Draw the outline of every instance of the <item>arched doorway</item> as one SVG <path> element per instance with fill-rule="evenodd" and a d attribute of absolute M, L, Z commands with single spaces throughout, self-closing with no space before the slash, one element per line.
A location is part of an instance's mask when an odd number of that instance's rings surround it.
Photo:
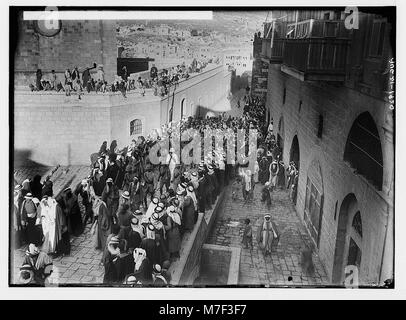
<path fill-rule="evenodd" d="M 180 117 L 180 119 L 182 119 L 184 115 L 185 108 L 186 102 L 186 98 L 183 98 L 181 102 Z"/>
<path fill-rule="evenodd" d="M 356 266 L 358 269 L 358 276 L 361 277 L 360 266 L 361 268 L 362 248 L 362 217 L 358 207 L 358 203 L 355 195 L 351 193 L 346 196 L 343 201 L 340 208 L 336 240 L 334 260 L 332 280 L 334 284 L 343 284 L 345 277 L 345 270 L 346 266 Z"/>
<path fill-rule="evenodd" d="M 202 107 L 202 98 L 200 97 L 198 99 L 197 112 L 197 116 L 199 119 L 200 115 L 200 111 Z"/>
<path fill-rule="evenodd" d="M 298 139 L 296 134 L 293 139 L 292 144 L 290 150 L 290 155 L 289 162 L 294 162 L 297 169 L 297 173 L 294 178 L 293 180 L 293 184 L 291 192 L 291 199 L 292 201 L 296 206 L 297 200 L 298 185 L 300 170 L 300 157 L 299 144 Z"/>
<path fill-rule="evenodd" d="M 291 145 L 289 162 L 292 162 L 292 160 L 295 164 L 297 169 L 299 169 L 300 163 L 300 157 L 299 144 L 298 140 L 297 135 L 295 135 L 292 141 L 292 145 Z"/>
<path fill-rule="evenodd" d="M 284 124 L 283 117 L 282 115 L 279 121 L 278 128 L 277 139 L 277 143 L 280 149 L 281 153 L 282 154 L 283 154 L 284 142 Z"/>
<path fill-rule="evenodd" d="M 344 154 L 344 161 L 348 162 L 351 166 L 356 169 L 357 174 L 364 176 L 372 184 L 379 190 L 382 190 L 383 174 L 383 164 L 382 149 L 378 130 L 374 120 L 368 112 L 364 112 L 357 117 L 354 122 L 349 133 L 346 144 Z"/>

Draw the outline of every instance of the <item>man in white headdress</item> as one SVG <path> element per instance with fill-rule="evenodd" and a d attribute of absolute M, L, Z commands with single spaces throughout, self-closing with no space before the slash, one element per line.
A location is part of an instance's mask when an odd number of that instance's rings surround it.
<path fill-rule="evenodd" d="M 269 180 L 271 188 L 272 188 L 271 191 L 276 188 L 277 183 L 277 179 L 279 171 L 279 165 L 277 161 L 275 160 L 273 160 L 269 167 L 270 175 Z"/>
<path fill-rule="evenodd" d="M 144 284 L 149 283 L 152 281 L 152 269 L 151 265 L 150 260 L 147 256 L 146 250 L 145 250 L 141 248 L 136 248 L 133 253 L 135 267 L 134 265 L 134 274 L 137 278 L 139 280 Z"/>
<path fill-rule="evenodd" d="M 145 216 L 146 218 L 150 218 L 153 213 L 154 213 L 155 209 L 157 206 L 159 202 L 159 199 L 156 197 L 154 197 L 150 203 L 146 212 Z"/>
<path fill-rule="evenodd" d="M 192 172 L 190 176 L 190 181 L 194 188 L 195 189 L 197 189 L 199 186 L 199 180 L 198 173 L 196 172 Z"/>
<path fill-rule="evenodd" d="M 259 247 L 263 250 L 264 255 L 270 254 L 271 252 L 271 248 L 273 240 L 273 239 L 278 237 L 276 231 L 275 231 L 271 220 L 271 216 L 270 215 L 266 215 L 264 216 L 264 220 L 262 223 L 258 228 L 257 235 L 257 239 Z"/>
<path fill-rule="evenodd" d="M 62 240 L 62 234 L 65 228 L 67 228 L 66 221 L 65 217 L 61 208 L 54 198 L 48 197 L 44 197 L 41 201 L 38 209 L 38 213 L 41 218 L 41 221 L 44 238 L 44 242 L 42 247 L 42 251 L 49 253 L 56 253 L 59 242 Z"/>
<path fill-rule="evenodd" d="M 162 274 L 162 269 L 160 265 L 161 264 L 154 264 L 153 267 L 152 273 L 152 277 L 153 285 L 158 287 L 165 286 L 168 284 L 167 281 Z"/>

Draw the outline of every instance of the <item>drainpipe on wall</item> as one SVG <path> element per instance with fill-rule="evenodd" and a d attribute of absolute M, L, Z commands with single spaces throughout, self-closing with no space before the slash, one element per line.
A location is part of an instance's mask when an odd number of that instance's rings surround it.
<path fill-rule="evenodd" d="M 388 280 L 388 275 L 383 274 L 383 271 L 385 267 L 384 262 L 388 259 L 386 256 L 387 249 L 386 248 L 387 244 L 387 240 L 388 234 L 389 236 L 388 231 L 389 227 L 393 225 L 393 219 L 391 219 L 391 215 L 392 209 L 391 211 L 390 206 L 388 203 L 387 208 L 388 213 L 386 221 L 386 227 L 384 240 L 383 249 L 380 267 L 379 278 L 379 285 L 383 285 L 385 280 Z M 392 266 L 389 270 L 391 270 L 391 279 L 393 276 L 393 264 Z M 393 253 L 392 256 L 391 262 L 393 263 L 394 261 Z M 382 277 L 386 277 L 383 280 Z M 392 229 L 392 233 L 393 235 L 393 231 Z"/>

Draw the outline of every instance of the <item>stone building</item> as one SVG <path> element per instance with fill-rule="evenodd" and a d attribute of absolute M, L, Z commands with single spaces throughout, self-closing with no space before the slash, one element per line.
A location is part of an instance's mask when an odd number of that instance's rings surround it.
<path fill-rule="evenodd" d="M 14 67 L 15 85 L 28 87 L 29 83 L 34 83 L 37 69 L 41 69 L 43 75 L 48 76 L 54 69 L 60 81 L 64 80 L 64 71 L 67 69 L 71 70 L 76 66 L 81 70 L 96 63 L 98 65 L 103 65 L 105 76 L 107 81 L 113 81 L 117 68 L 117 57 L 116 28 L 115 21 L 109 20 L 98 21 L 94 20 L 72 20 L 57 21 L 58 27 L 47 29 L 47 26 L 36 21 L 22 20 L 22 12 L 20 12 L 17 34 L 17 43 L 15 53 Z"/>
<path fill-rule="evenodd" d="M 342 285 L 358 273 L 360 285 L 382 285 L 384 281 L 393 277 L 394 242 L 394 113 L 392 109 L 391 82 L 394 70 L 391 62 L 395 55 L 392 45 L 394 22 L 390 16 L 362 12 L 361 7 L 358 16 L 359 28 L 347 29 L 345 22 L 348 15 L 340 11 L 290 11 L 283 13 L 272 22 L 274 37 L 262 39 L 262 58 L 268 62 L 269 67 L 266 105 L 274 124 L 274 132 L 283 151 L 282 157 L 285 164 L 294 161 L 299 168 L 299 174 L 297 198 L 293 199 L 297 212 L 313 240 L 315 252 L 320 256 L 332 283 Z M 277 30 L 285 31 L 278 34 Z"/>
<path fill-rule="evenodd" d="M 254 35 L 253 48 L 253 59 L 252 72 L 251 91 L 251 95 L 255 97 L 266 98 L 267 89 L 268 71 L 268 67 L 267 60 L 261 57 L 262 51 L 262 42 L 261 33 L 259 32 Z"/>
<path fill-rule="evenodd" d="M 89 163 L 89 155 L 97 150 L 104 140 L 111 142 L 114 138 L 120 147 L 127 145 L 135 138 L 140 135 L 146 136 L 162 125 L 171 121 L 177 121 L 184 117 L 197 115 L 204 116 L 207 110 L 215 109 L 227 99 L 227 95 L 230 90 L 231 74 L 224 66 L 216 66 L 201 73 L 191 75 L 189 79 L 179 83 L 176 87 L 172 86 L 168 95 L 164 97 L 155 96 L 152 89 L 147 89 L 144 97 L 135 91 L 128 92 L 126 99 L 119 93 L 91 93 L 83 95 L 80 101 L 75 95 L 66 97 L 64 93 L 57 93 L 53 91 L 37 92 L 31 92 L 27 90 L 16 90 L 14 94 L 14 148 L 15 156 L 22 154 L 28 155 L 31 160 L 46 165 L 84 165 Z M 147 76 L 139 73 L 143 77 Z"/>
<path fill-rule="evenodd" d="M 29 91 L 29 83 L 35 83 L 36 70 L 41 68 L 44 78 L 55 69 L 59 80 L 63 82 L 65 69 L 72 69 L 77 65 L 82 76 L 83 68 L 94 63 L 104 66 L 105 78 L 108 83 L 112 83 L 117 72 L 117 55 L 116 26 L 114 21 L 55 21 L 56 25 L 48 28 L 39 21 L 24 21 L 21 13 L 18 17 L 18 39 L 15 50 L 14 69 L 14 116 L 12 141 L 15 157 L 23 156 L 42 165 L 85 165 L 89 163 L 91 153 L 96 152 L 102 142 L 116 140 L 120 147 L 127 145 L 139 135 L 147 135 L 169 121 L 177 121 L 183 117 L 196 115 L 205 116 L 206 112 L 226 100 L 230 90 L 231 74 L 224 66 L 210 65 L 201 73 L 191 74 L 189 78 L 170 88 L 169 95 L 162 97 L 154 94 L 153 89 L 146 89 L 145 96 L 134 90 L 127 93 L 126 99 L 118 92 L 103 93 L 85 92 L 80 101 L 76 94 L 67 97 L 63 91 Z M 133 74 L 144 79 L 149 78 L 149 71 Z M 159 60 L 155 66 L 162 68 Z M 178 60 L 173 65 L 183 62 Z"/>

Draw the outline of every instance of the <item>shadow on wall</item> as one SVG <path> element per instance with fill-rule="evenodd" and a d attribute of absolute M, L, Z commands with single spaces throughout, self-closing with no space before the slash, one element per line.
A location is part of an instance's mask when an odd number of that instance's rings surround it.
<path fill-rule="evenodd" d="M 34 168 L 39 169 L 43 168 L 45 172 L 49 167 L 49 166 L 36 162 L 30 159 L 31 157 L 32 151 L 28 149 L 21 149 L 19 150 L 14 150 L 14 156 L 13 160 L 14 164 L 14 168 L 25 167 L 36 167 Z"/>
<path fill-rule="evenodd" d="M 32 178 L 36 175 L 44 176 L 47 171 L 49 171 L 50 167 L 38 162 L 33 161 L 30 159 L 31 155 L 31 150 L 14 150 L 13 161 L 14 185 L 21 184 L 24 179 L 28 178 Z M 27 168 L 28 170 L 30 176 L 27 176 Z"/>

